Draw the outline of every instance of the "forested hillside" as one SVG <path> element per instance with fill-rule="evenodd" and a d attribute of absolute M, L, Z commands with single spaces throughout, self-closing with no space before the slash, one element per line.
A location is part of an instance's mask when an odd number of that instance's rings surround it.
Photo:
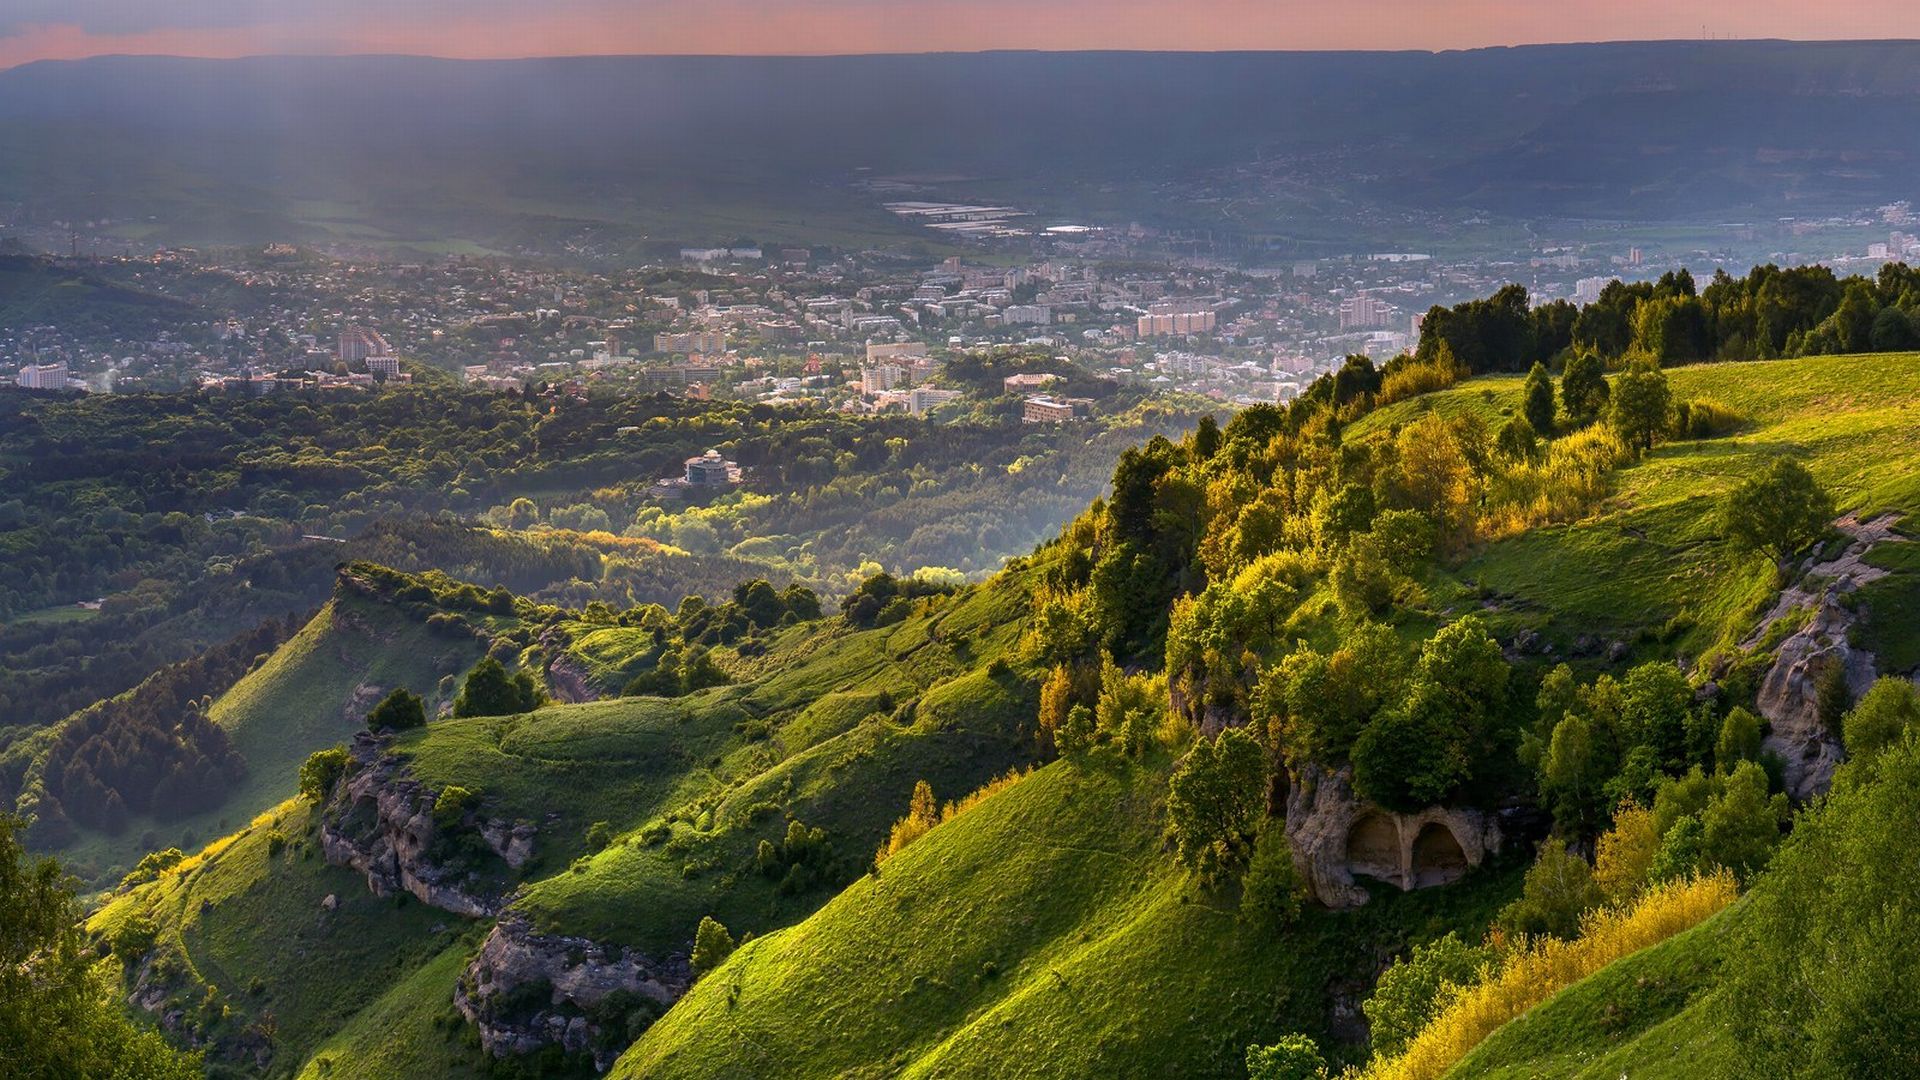
<path fill-rule="evenodd" d="M 414 573 L 431 569 L 563 604 L 678 605 L 688 596 L 722 599 L 751 577 L 772 576 L 837 596 L 882 567 L 903 574 L 936 569 L 942 580 L 978 576 L 1038 542 L 1100 489 L 1117 448 L 1190 422 L 1192 410 L 1146 403 L 1106 385 L 1102 417 L 1080 429 L 1021 426 L 1008 401 L 981 397 L 976 416 L 945 424 L 649 398 L 544 399 L 421 386 L 358 399 L 249 398 L 199 394 L 50 397 L 0 390 L 0 472 L 9 482 L 0 505 L 0 672 L 0 796 L 35 819 L 35 845 L 67 855 L 87 877 L 114 878 L 156 842 L 193 844 L 275 801 L 256 797 L 237 812 L 226 806 L 230 789 L 284 782 L 284 761 L 256 761 L 226 743 L 243 712 L 214 704 L 289 630 L 262 631 L 264 622 L 301 624 L 332 595 L 335 564 L 360 558 Z M 709 500 L 662 499 L 651 485 L 709 446 L 722 448 L 746 468 L 740 489 Z M 308 707 L 338 715 L 353 714 L 330 689 Z M 169 687 L 135 685 L 165 667 Z"/>
<path fill-rule="evenodd" d="M 1920 577 L 1911 526 L 1920 505 L 1920 354 L 1869 351 L 1920 303 L 1910 275 L 1894 269 L 1873 283 L 1767 271 L 1698 291 L 1680 275 L 1572 312 L 1497 297 L 1429 316 L 1420 349 L 1379 369 L 1357 358 L 1286 407 L 1262 406 L 1130 441 L 1102 497 L 990 577 L 855 570 L 833 591 L 795 555 L 755 555 L 766 512 L 744 497 L 723 515 L 639 508 L 626 538 L 551 525 L 574 504 L 506 503 L 488 527 L 433 534 L 477 568 L 521 551 L 540 577 L 582 550 L 601 561 L 599 582 L 518 588 L 483 575 L 342 561 L 318 616 L 234 642 L 9 749 L 36 832 L 69 822 L 72 858 L 111 888 L 87 925 L 134 1006 L 225 1076 L 1225 1076 L 1738 1075 L 1853 1075 L 1907 1062 L 1904 1031 L 1920 1005 L 1900 938 L 1913 891 L 1900 846 L 1917 780 Z M 604 588 L 623 544 L 668 553 L 691 520 L 740 538 L 720 550 L 754 568 L 731 586 L 681 600 Z M 192 775 L 241 759 L 224 806 L 174 806 L 167 773 L 126 768 L 133 746 Z M 881 504 L 890 446 L 849 431 L 848 496 Z"/>

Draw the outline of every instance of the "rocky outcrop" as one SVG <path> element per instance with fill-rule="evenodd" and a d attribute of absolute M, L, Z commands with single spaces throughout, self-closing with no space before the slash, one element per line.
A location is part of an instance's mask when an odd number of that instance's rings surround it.
<path fill-rule="evenodd" d="M 1854 698 L 1864 693 L 1878 676 L 1873 654 L 1853 647 L 1848 638 L 1858 615 L 1844 599 L 1861 587 L 1889 573 L 1864 561 L 1865 554 L 1880 542 L 1905 542 L 1893 530 L 1897 515 L 1887 514 L 1863 523 L 1852 514 L 1834 523 L 1850 540 L 1839 554 L 1827 560 L 1809 559 L 1794 584 L 1784 591 L 1743 646 L 1756 649 L 1772 627 L 1799 612 L 1811 612 L 1804 625 L 1781 641 L 1757 692 L 1756 709 L 1771 727 L 1764 746 L 1783 760 L 1786 791 L 1796 801 L 1803 802 L 1825 791 L 1844 753 L 1837 738 L 1827 729 L 1818 711 L 1818 686 L 1829 670 L 1841 669 Z"/>
<path fill-rule="evenodd" d="M 1500 849 L 1502 834 L 1496 820 L 1474 809 L 1433 806 L 1409 815 L 1387 811 L 1361 798 L 1352 789 L 1350 768 L 1331 771 L 1312 765 L 1294 778 L 1287 798 L 1286 833 L 1296 866 L 1314 899 L 1330 909 L 1361 907 L 1369 899 L 1367 891 L 1355 882 L 1355 876 L 1369 877 L 1408 890 L 1450 883 Z"/>
<path fill-rule="evenodd" d="M 579 703 L 599 700 L 599 695 L 591 684 L 589 673 L 584 666 L 564 652 L 556 654 L 547 667 L 547 681 L 550 692 L 554 699 L 561 703 Z"/>
<path fill-rule="evenodd" d="M 608 948 L 588 939 L 537 933 L 523 916 L 509 915 L 495 926 L 468 967 L 455 993 L 455 1006 L 478 1031 L 484 1048 L 493 1055 L 525 1054 L 555 1044 L 569 1052 L 591 1054 L 603 1071 L 630 1039 L 635 1012 L 655 1015 L 680 997 L 693 982 L 687 955 L 678 952 L 659 961 L 630 949 Z"/>
<path fill-rule="evenodd" d="M 489 888 L 478 872 L 439 865 L 431 856 L 440 831 L 433 814 L 437 793 L 410 775 L 401 759 L 386 753 L 382 739 L 364 732 L 354 739 L 350 774 L 330 800 L 323 819 L 320 838 L 324 854 L 330 863 L 350 867 L 363 874 L 375 895 L 390 896 L 403 891 L 436 908 L 471 917 L 489 917 L 497 914 L 504 900 L 497 889 Z M 474 829 L 509 869 L 519 869 L 531 855 L 534 833 L 532 825 L 480 819 L 470 814 L 457 827 Z"/>

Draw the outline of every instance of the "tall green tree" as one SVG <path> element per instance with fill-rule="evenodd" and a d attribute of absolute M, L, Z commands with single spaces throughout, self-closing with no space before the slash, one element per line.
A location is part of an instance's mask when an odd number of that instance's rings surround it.
<path fill-rule="evenodd" d="M 1169 782 L 1167 802 L 1168 827 L 1180 859 L 1205 874 L 1232 873 L 1245 864 L 1264 812 L 1267 780 L 1265 753 L 1251 734 L 1240 728 L 1227 728 L 1215 740 L 1199 739 L 1177 766 Z"/>
<path fill-rule="evenodd" d="M 136 1025 L 126 1012 L 109 971 L 97 963 L 81 929 L 81 913 L 70 882 L 52 860 L 32 861 L 17 841 L 18 820 L 0 814 L 0 1075 L 23 1078 L 102 1078 L 106 1080 L 199 1080 L 203 1073 L 198 1055 L 183 1055 L 169 1046 L 156 1031 Z"/>
<path fill-rule="evenodd" d="M 1571 427 L 1584 428 L 1600 417 L 1605 411 L 1610 391 L 1605 374 L 1605 364 L 1599 354 L 1591 350 L 1575 350 L 1569 358 L 1563 371 L 1560 386 L 1561 407 Z"/>
<path fill-rule="evenodd" d="M 1534 362 L 1524 382 L 1522 414 L 1535 432 L 1543 435 L 1550 434 L 1554 429 L 1556 417 L 1555 395 L 1551 378 L 1543 364 Z"/>
<path fill-rule="evenodd" d="M 1624 443 L 1643 454 L 1668 431 L 1672 407 L 1671 394 L 1666 377 L 1655 360 L 1643 357 L 1632 362 L 1626 371 L 1617 377 L 1610 392 L 1609 419 L 1612 427 Z"/>

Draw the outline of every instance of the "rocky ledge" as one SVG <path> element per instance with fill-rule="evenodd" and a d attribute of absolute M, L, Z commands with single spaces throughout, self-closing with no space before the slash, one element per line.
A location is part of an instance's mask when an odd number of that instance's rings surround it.
<path fill-rule="evenodd" d="M 372 892 L 382 897 L 404 892 L 433 907 L 469 917 L 496 916 L 504 900 L 496 890 L 488 888 L 477 872 L 438 865 L 431 856 L 441 831 L 434 814 L 437 793 L 410 775 L 403 760 L 387 752 L 383 738 L 362 732 L 351 747 L 352 767 L 326 807 L 319 838 L 328 862 L 350 867 L 364 875 Z M 518 870 L 531 855 L 535 830 L 531 825 L 480 818 L 468 809 L 457 827 L 472 829 L 509 869 Z"/>
<path fill-rule="evenodd" d="M 1881 542 L 1907 542 L 1894 531 L 1897 515 L 1887 514 L 1864 522 L 1852 514 L 1834 523 L 1850 542 L 1830 560 L 1808 559 L 1793 585 L 1784 590 L 1743 646 L 1756 649 L 1774 624 L 1798 611 L 1811 612 L 1803 625 L 1779 644 L 1757 694 L 1756 709 L 1770 726 L 1764 747 L 1782 757 L 1786 790 L 1797 803 L 1827 791 L 1834 769 L 1845 756 L 1838 740 L 1822 721 L 1818 704 L 1820 679 L 1836 667 L 1843 672 L 1849 691 L 1857 699 L 1877 678 L 1875 656 L 1850 644 L 1850 634 L 1859 614 L 1845 599 L 1862 586 L 1884 577 L 1889 572 L 1864 561 L 1865 554 Z"/>
<path fill-rule="evenodd" d="M 571 1054 L 589 1054 L 603 1071 L 646 1023 L 685 993 L 693 978 L 686 953 L 675 953 L 660 961 L 629 949 L 610 948 L 585 938 L 537 933 L 523 916 L 510 914 L 497 923 L 466 970 L 455 993 L 455 1006 L 480 1034 L 483 1047 L 494 1056 L 525 1054 L 556 1044 Z"/>

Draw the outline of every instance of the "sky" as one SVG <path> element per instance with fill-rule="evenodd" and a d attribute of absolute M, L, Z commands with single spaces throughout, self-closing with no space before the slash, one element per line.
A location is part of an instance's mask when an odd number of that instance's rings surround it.
<path fill-rule="evenodd" d="M 1672 0 L 0 0 L 0 68 L 31 61 L 123 53 L 222 57 L 286 53 L 400 53 L 470 58 L 603 54 L 824 54 L 1022 49 L 1452 49 L 1527 43 L 1717 37 L 1821 39 L 1920 38 L 1920 4 L 1910 0 L 1712 0 L 1684 4 Z"/>

